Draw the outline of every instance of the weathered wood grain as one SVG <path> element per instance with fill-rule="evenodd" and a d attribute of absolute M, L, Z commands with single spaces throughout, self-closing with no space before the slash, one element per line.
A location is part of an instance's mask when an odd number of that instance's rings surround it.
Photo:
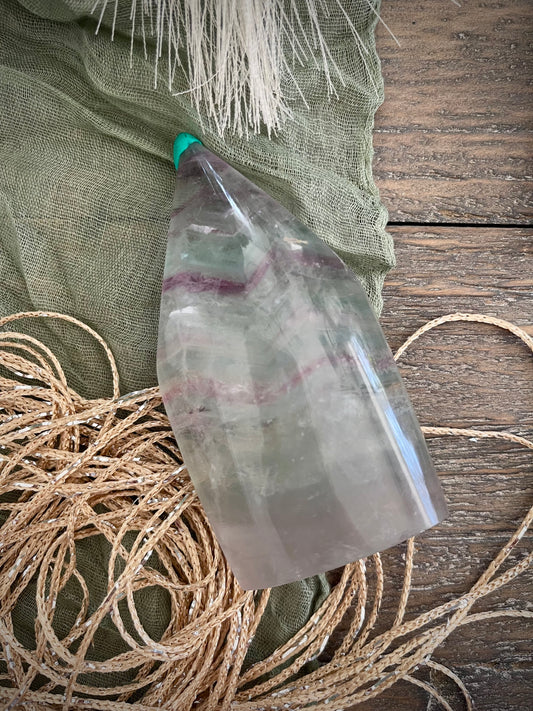
<path fill-rule="evenodd" d="M 385 102 L 376 115 L 374 173 L 392 222 L 435 222 L 527 224 L 532 215 L 532 94 L 533 58 L 530 41 L 533 24 L 533 12 L 530 0 L 465 0 L 460 8 L 449 0 L 390 0 L 382 5 L 382 15 L 402 44 L 399 48 L 383 26 L 378 27 L 377 40 L 385 82 Z"/>
<path fill-rule="evenodd" d="M 485 312 L 511 321 L 533 334 L 533 230 L 509 228 L 404 227 L 390 228 L 396 244 L 397 266 L 385 284 L 382 324 L 392 348 L 397 348 L 414 330 L 432 318 L 454 311 Z M 450 516 L 446 521 L 418 538 L 413 584 L 407 619 L 469 589 L 511 535 L 533 500 L 533 453 L 510 443 L 491 441 L 471 441 L 466 438 L 431 438 L 428 443 L 449 502 Z M 424 335 L 400 360 L 401 370 L 421 424 L 478 427 L 482 429 L 501 428 L 531 437 L 533 433 L 533 362 L 525 346 L 510 334 L 486 325 L 453 323 Z M 504 618 L 472 624 L 456 631 L 434 655 L 434 659 L 452 668 L 469 688 L 479 711 L 529 711 L 533 697 L 533 624 Z M 437 707 L 420 689 L 403 682 L 376 699 L 355 707 L 364 711 L 437 711 Z M 532 576 L 526 574 L 477 604 L 475 611 L 497 608 L 532 609 Z M 387 581 L 379 631 L 391 625 L 399 597 L 403 566 L 400 547 L 383 553 Z M 417 675 L 433 682 L 458 711 L 465 708 L 452 686 L 438 674 L 420 669 Z M 514 550 L 508 564 L 519 561 L 533 541 L 531 533 Z"/>

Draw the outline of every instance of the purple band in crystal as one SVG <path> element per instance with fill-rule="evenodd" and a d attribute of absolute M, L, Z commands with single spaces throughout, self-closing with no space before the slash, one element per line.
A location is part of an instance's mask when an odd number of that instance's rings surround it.
<path fill-rule="evenodd" d="M 273 262 L 274 250 L 270 250 L 248 280 L 244 282 L 235 282 L 215 277 L 205 276 L 198 272 L 179 272 L 164 280 L 162 288 L 163 292 L 173 289 L 177 286 L 181 286 L 191 293 L 210 291 L 227 294 L 234 294 L 252 290 L 259 284 Z M 291 255 L 294 261 L 307 264 L 319 261 L 321 266 L 337 269 L 344 269 L 344 263 L 336 256 L 331 257 L 318 254 L 315 261 L 309 254 L 302 251 L 294 251 Z"/>
<path fill-rule="evenodd" d="M 194 272 L 182 272 L 175 274 L 171 277 L 164 280 L 163 285 L 163 292 L 165 292 L 179 286 L 190 292 L 194 293 L 208 291 L 215 291 L 229 294 L 242 292 L 246 288 L 246 283 L 239 283 L 214 277 L 210 277 Z"/>
<path fill-rule="evenodd" d="M 260 387 L 255 383 L 252 391 L 245 386 L 228 385 L 213 378 L 191 377 L 185 382 L 174 385 L 171 389 L 162 392 L 163 402 L 168 403 L 177 397 L 189 397 L 194 393 L 196 397 L 211 398 L 217 400 L 221 398 L 228 403 L 247 403 L 252 401 L 259 405 L 275 402 L 279 396 L 285 394 L 305 380 L 312 374 L 327 364 L 335 365 L 341 362 L 350 363 L 356 362 L 355 355 L 344 353 L 333 360 L 326 356 L 306 365 L 278 388 Z"/>

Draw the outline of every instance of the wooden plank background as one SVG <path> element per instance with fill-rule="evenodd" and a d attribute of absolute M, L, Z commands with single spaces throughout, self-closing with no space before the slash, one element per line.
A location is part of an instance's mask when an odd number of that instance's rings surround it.
<path fill-rule="evenodd" d="M 386 99 L 378 114 L 376 123 L 374 168 L 382 198 L 388 207 L 392 222 L 445 222 L 483 224 L 525 224 L 532 217 L 531 186 L 533 141 L 531 123 L 533 61 L 530 49 L 533 11 L 530 0 L 463 0 L 461 8 L 447 0 L 384 0 L 381 13 L 402 45 L 399 49 L 382 25 L 377 29 L 378 47 L 386 84 Z"/>
<path fill-rule="evenodd" d="M 386 84 L 385 101 L 376 118 L 374 172 L 381 196 L 389 211 L 398 264 L 386 281 L 382 323 L 393 350 L 427 320 L 454 311 L 480 312 L 511 320 L 533 335 L 533 233 L 531 229 L 532 119 L 531 99 L 532 57 L 530 50 L 533 4 L 528 0 L 462 0 L 460 8 L 449 0 L 386 0 L 381 13 L 402 44 L 399 49 L 382 25 L 376 35 Z M 429 446 L 444 486 L 451 511 L 448 520 L 419 538 L 409 615 L 413 616 L 451 598 L 471 586 L 519 523 L 533 500 L 533 458 L 530 451 L 506 443 L 452 438 L 430 439 Z M 508 430 L 529 437 L 533 435 L 533 367 L 526 348 L 512 335 L 487 325 L 449 324 L 423 336 L 402 359 L 400 366 L 421 423 Z M 505 618 L 458 629 L 433 657 L 455 671 L 468 687 L 479 711 L 530 711 L 533 707 L 533 626 L 524 620 Z M 365 711 L 437 711 L 437 705 L 420 689 L 403 682 L 376 700 L 357 706 Z M 475 610 L 498 608 L 532 609 L 532 577 L 526 574 L 477 605 Z M 382 625 L 390 624 L 397 603 L 402 571 L 398 548 L 383 554 L 387 575 Z M 431 679 L 457 711 L 466 707 L 442 676 L 418 671 L 421 678 Z M 510 564 L 531 549 L 532 536 L 526 537 L 512 554 Z"/>

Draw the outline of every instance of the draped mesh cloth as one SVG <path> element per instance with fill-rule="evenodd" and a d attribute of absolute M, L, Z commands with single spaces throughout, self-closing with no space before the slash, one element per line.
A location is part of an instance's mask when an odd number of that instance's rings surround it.
<path fill-rule="evenodd" d="M 276 135 L 218 136 L 191 105 L 187 94 L 173 95 L 163 80 L 154 90 L 154 67 L 150 51 L 146 59 L 141 41 L 136 37 L 130 68 L 129 1 L 119 0 L 113 42 L 110 24 L 116 2 L 111 2 L 96 36 L 97 19 L 89 14 L 94 0 L 4 0 L 0 17 L 0 314 L 40 309 L 68 313 L 88 323 L 105 338 L 117 359 L 123 393 L 156 384 L 155 360 L 160 291 L 174 179 L 171 151 L 174 137 L 180 130 L 201 136 L 203 143 L 273 196 L 331 245 L 358 275 L 378 313 L 384 276 L 393 264 L 392 243 L 385 231 L 386 215 L 371 176 L 373 116 L 382 99 L 382 81 L 374 41 L 375 13 L 366 0 L 343 3 L 367 51 L 359 51 L 341 9 L 333 2 L 323 32 L 341 76 L 336 82 L 338 98 L 327 94 L 323 73 L 311 59 L 293 69 L 305 101 L 290 84 L 292 117 Z M 71 386 L 87 398 L 109 395 L 111 382 L 102 352 L 85 333 L 57 320 L 26 321 L 23 328 L 49 345 L 62 362 Z M 329 591 L 324 576 L 320 576 L 274 590 L 268 608 L 249 653 L 249 663 L 265 657 L 304 624 Z M 78 564 L 96 601 L 106 580 L 105 543 L 99 550 L 80 551 Z M 139 615 L 149 635 L 160 638 L 169 612 L 162 597 L 156 594 L 141 601 Z M 30 589 L 16 612 L 16 632 L 31 645 L 35 612 Z M 122 640 L 110 633 L 101 636 L 102 659 L 123 651 Z M 174 92 L 187 89 L 186 76 L 175 75 Z M 69 590 L 62 597 L 68 617 Z"/>

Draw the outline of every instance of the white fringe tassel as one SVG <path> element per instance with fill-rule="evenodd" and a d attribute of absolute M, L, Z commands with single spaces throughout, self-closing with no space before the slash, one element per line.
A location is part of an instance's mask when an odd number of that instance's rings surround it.
<path fill-rule="evenodd" d="M 177 68 L 183 70 L 188 79 L 188 89 L 174 94 L 189 94 L 196 109 L 206 117 L 208 123 L 221 135 L 228 130 L 239 135 L 257 132 L 264 126 L 269 134 L 276 131 L 292 113 L 281 88 L 289 79 L 305 103 L 304 97 L 294 77 L 293 67 L 312 57 L 323 76 L 328 93 L 335 95 L 334 80 L 342 84 L 343 80 L 325 40 L 321 25 L 328 20 L 329 8 L 341 13 L 354 36 L 354 48 L 366 64 L 367 51 L 340 0 L 306 0 L 303 13 L 295 0 L 96 0 L 92 13 L 99 11 L 98 31 L 107 8 L 112 17 L 112 39 L 114 35 L 119 2 L 130 2 L 131 37 L 130 66 L 133 66 L 133 51 L 135 35 L 139 34 L 147 57 L 147 36 L 155 37 L 155 62 L 154 83 L 156 87 L 164 50 L 169 90 L 173 91 L 174 79 Z M 376 13 L 374 0 L 350 0 L 365 3 Z"/>

